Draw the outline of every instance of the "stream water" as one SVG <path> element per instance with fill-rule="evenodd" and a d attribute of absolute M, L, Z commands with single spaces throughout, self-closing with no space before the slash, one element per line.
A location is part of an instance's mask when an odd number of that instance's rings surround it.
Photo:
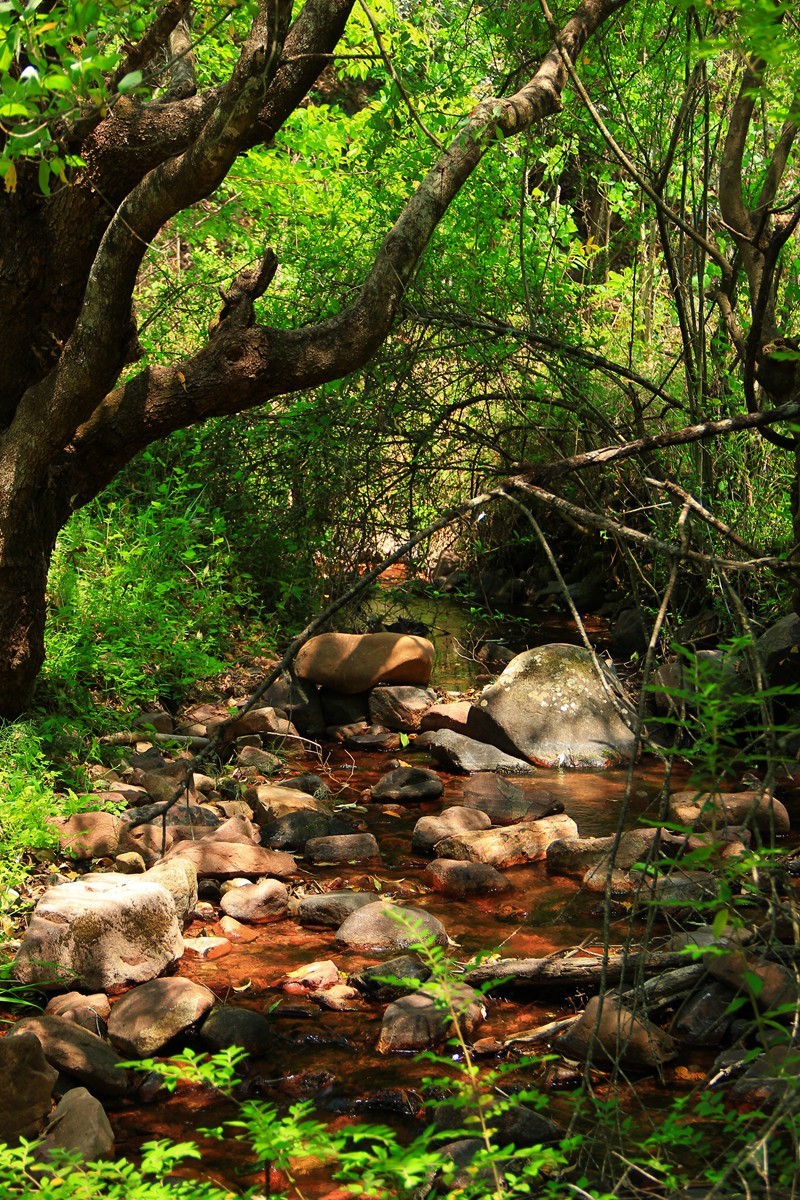
<path fill-rule="evenodd" d="M 333 1125 L 364 1119 L 412 1126 L 424 1077 L 431 1074 L 432 1066 L 402 1055 L 382 1056 L 375 1051 L 384 1005 L 356 998 L 348 1011 L 329 1011 L 284 985 L 286 973 L 320 959 L 332 959 L 343 973 L 352 973 L 376 960 L 337 950 L 332 930 L 303 928 L 291 920 L 255 928 L 252 941 L 232 944 L 226 956 L 210 960 L 183 957 L 177 973 L 208 985 L 220 999 L 268 1014 L 277 1038 L 268 1059 L 247 1062 L 243 1092 L 283 1105 L 299 1098 L 313 1098 L 319 1116 Z M 379 867 L 313 867 L 299 861 L 299 882 L 306 891 L 342 887 L 369 890 L 428 909 L 442 921 L 455 944 L 451 953 L 458 962 L 498 949 L 503 957 L 541 956 L 579 944 L 599 946 L 602 923 L 602 897 L 582 892 L 577 883 L 547 875 L 544 862 L 508 870 L 514 890 L 504 896 L 458 901 L 432 891 L 423 872 L 428 860 L 411 853 L 411 833 L 419 817 L 463 801 L 464 777 L 443 771 L 411 747 L 400 754 L 404 761 L 436 768 L 445 784 L 440 801 L 402 807 L 370 801 L 369 788 L 385 771 L 389 755 L 328 749 L 322 759 L 297 757 L 290 761 L 291 772 L 323 771 L 339 802 L 357 806 L 351 811 L 380 844 L 383 861 Z M 583 835 L 608 835 L 619 826 L 658 823 L 658 797 L 664 781 L 664 763 L 645 756 L 630 777 L 626 771 L 582 772 L 540 769 L 533 778 L 514 780 L 525 789 L 549 791 L 559 798 Z M 204 1090 L 181 1085 L 173 1096 L 145 1106 L 128 1102 L 110 1114 L 120 1153 L 133 1153 L 144 1140 L 165 1136 L 181 1141 L 236 1114 L 232 1106 Z M 476 636 L 468 615 L 453 607 L 431 613 L 419 608 L 412 615 L 432 627 L 438 644 L 435 683 L 441 690 L 464 692 L 473 687 L 480 667 L 468 654 Z M 571 1012 L 581 997 L 499 993 L 488 999 L 488 1019 L 475 1036 L 503 1042 L 515 1034 Z M 204 1143 L 201 1174 L 235 1189 L 259 1182 L 247 1151 L 230 1141 Z M 646 1080 L 636 1086 L 640 1101 L 655 1109 L 674 1093 L 703 1080 L 714 1051 L 697 1051 L 664 1070 L 662 1081 Z M 548 1064 L 525 1065 L 520 1082 L 550 1090 L 548 1116 L 568 1118 L 567 1103 Z M 575 631 L 560 627 L 531 631 L 527 644 L 578 640 Z M 303 1194 L 311 1200 L 330 1191 L 330 1182 L 312 1172 L 303 1178 Z M 620 943 L 643 930 L 621 910 L 611 936 Z M 193 923 L 186 936 L 220 933 L 214 919 Z M 681 787 L 688 771 L 674 764 L 671 788 Z M 592 631 L 599 641 L 605 632 L 599 623 Z M 522 649 L 518 635 L 511 648 Z"/>

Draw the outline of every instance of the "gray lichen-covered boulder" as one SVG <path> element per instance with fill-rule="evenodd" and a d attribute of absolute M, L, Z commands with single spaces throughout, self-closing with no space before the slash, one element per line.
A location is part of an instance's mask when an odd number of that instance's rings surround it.
<path fill-rule="evenodd" d="M 341 947 L 352 950 L 378 953 L 403 951 L 431 937 L 435 945 L 446 946 L 449 940 L 445 928 L 438 919 L 428 912 L 415 908 L 402 908 L 386 902 L 379 901 L 359 909 L 346 918 L 336 933 L 336 941 Z"/>
<path fill-rule="evenodd" d="M 600 768 L 629 760 L 634 751 L 634 734 L 619 715 L 611 696 L 624 708 L 619 682 L 611 672 L 600 666 L 586 649 L 564 644 L 551 644 L 527 651 L 515 657 L 497 680 L 483 691 L 476 707 L 481 714 L 481 736 L 511 754 L 516 754 L 542 767 Z"/>
<path fill-rule="evenodd" d="M 14 975 L 23 982 L 67 986 L 90 992 L 112 992 L 156 977 L 183 954 L 183 941 L 172 895 L 159 883 L 136 877 L 110 873 L 88 877 L 48 889 L 37 905 L 14 962 Z"/>
<path fill-rule="evenodd" d="M 364 634 L 324 633 L 310 639 L 300 650 L 295 661 L 295 673 L 301 679 L 348 694 L 366 691 L 379 683 L 426 685 L 430 681 L 435 647 L 425 638 L 412 635 L 392 633 Z"/>

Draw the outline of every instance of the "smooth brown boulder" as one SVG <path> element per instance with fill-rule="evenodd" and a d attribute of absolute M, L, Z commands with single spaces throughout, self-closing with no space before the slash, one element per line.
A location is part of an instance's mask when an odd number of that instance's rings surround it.
<path fill-rule="evenodd" d="M 38 1135 L 52 1104 L 52 1092 L 59 1072 L 46 1060 L 39 1038 L 31 1031 L 0 1039 L 0 1141 L 12 1146 L 17 1145 L 20 1138 L 32 1139 Z"/>
<path fill-rule="evenodd" d="M 562 838 L 577 837 L 577 826 L 572 819 L 564 814 L 535 821 L 447 837 L 435 844 L 436 857 L 486 863 L 500 870 L 522 864 L 540 861 L 546 857 L 547 848 L 552 841 Z"/>
<path fill-rule="evenodd" d="M 285 885 L 274 879 L 263 879 L 254 883 L 232 888 L 222 897 L 221 908 L 223 913 L 238 920 L 254 924 L 263 924 L 275 922 L 286 916 L 289 902 L 289 894 Z"/>
<path fill-rule="evenodd" d="M 644 1018 L 636 1016 L 609 994 L 601 1001 L 600 997 L 593 997 L 575 1023 L 555 1040 L 554 1046 L 559 1052 L 582 1061 L 591 1060 L 593 1065 L 604 1066 L 615 1063 L 632 1070 L 647 1070 L 655 1068 L 676 1057 L 677 1046 L 669 1035 Z"/>
<path fill-rule="evenodd" d="M 94 1161 L 112 1154 L 114 1147 L 114 1136 L 110 1123 L 100 1102 L 84 1087 L 70 1089 L 59 1102 L 44 1131 L 42 1139 L 33 1152 L 36 1162 L 47 1163 L 54 1152 L 64 1151 L 78 1155 L 82 1161 Z"/>
<path fill-rule="evenodd" d="M 431 1048 L 443 1042 L 453 1031 L 453 1022 L 449 1005 L 444 999 L 421 990 L 400 998 L 389 1005 L 385 1011 L 377 1046 L 378 1053 L 411 1052 Z M 445 984 L 449 993 L 449 999 L 458 1012 L 460 1029 L 465 1036 L 470 1036 L 485 1018 L 485 1010 L 479 994 L 464 984 Z"/>
<path fill-rule="evenodd" d="M 432 671 L 435 648 L 428 639 L 412 635 L 391 633 L 363 634 L 325 633 L 310 639 L 300 650 L 295 661 L 295 671 L 299 678 L 348 694 L 363 692 L 381 683 L 428 685 Z"/>
<path fill-rule="evenodd" d="M 207 988 L 182 976 L 152 981 L 130 991 L 113 1006 L 108 1025 L 109 1039 L 119 1052 L 127 1058 L 143 1058 L 155 1054 L 174 1037 L 199 1021 L 210 1011 L 215 1002 L 215 995 Z"/>
<path fill-rule="evenodd" d="M 444 895 L 458 899 L 467 897 L 496 894 L 512 890 L 512 884 L 494 867 L 483 863 L 444 859 L 437 859 L 426 868 L 426 874 L 431 878 L 434 890 Z"/>

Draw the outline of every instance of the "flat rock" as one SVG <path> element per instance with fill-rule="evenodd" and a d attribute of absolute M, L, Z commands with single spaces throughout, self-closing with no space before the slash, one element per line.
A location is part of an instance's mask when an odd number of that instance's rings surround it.
<path fill-rule="evenodd" d="M 0 1038 L 0 1141 L 14 1147 L 21 1137 L 32 1139 L 37 1137 L 51 1108 L 53 1088 L 59 1073 L 45 1057 L 41 1043 L 33 1031 L 20 1031 L 13 1037 Z"/>
<path fill-rule="evenodd" d="M 444 1042 L 453 1030 L 453 1021 L 449 1007 L 442 999 L 427 992 L 423 989 L 402 997 L 390 1004 L 385 1011 L 377 1046 L 378 1053 L 414 1052 L 431 1048 Z M 449 997 L 458 1010 L 460 1027 L 465 1036 L 470 1036 L 485 1018 L 485 1009 L 478 993 L 465 985 L 450 982 L 446 985 Z"/>
<path fill-rule="evenodd" d="M 215 1002 L 213 993 L 201 985 L 181 976 L 151 981 L 129 991 L 113 1006 L 108 1026 L 109 1039 L 125 1058 L 143 1058 L 153 1056 L 174 1037 L 195 1024 L 210 1011 Z"/>
<path fill-rule="evenodd" d="M 436 843 L 449 836 L 491 828 L 491 820 L 486 814 L 480 811 L 459 806 L 454 806 L 443 810 L 440 814 L 424 816 L 418 820 L 412 833 L 412 850 L 419 854 L 432 854 Z"/>
<path fill-rule="evenodd" d="M 374 836 L 368 833 L 355 834 L 315 838 L 308 841 L 305 847 L 305 861 L 316 864 L 338 864 L 358 862 L 379 862 L 381 858 L 380 848 Z"/>
<path fill-rule="evenodd" d="M 372 722 L 382 724 L 391 730 L 405 732 L 416 732 L 425 713 L 436 703 L 437 695 L 433 689 L 416 687 L 405 685 L 390 685 L 374 688 L 369 694 L 369 711 Z"/>
<path fill-rule="evenodd" d="M 45 1057 L 52 1066 L 77 1079 L 95 1094 L 106 1097 L 118 1097 L 127 1094 L 129 1083 L 126 1071 L 120 1066 L 121 1060 L 114 1048 L 101 1038 L 70 1021 L 55 1016 L 39 1015 L 25 1018 L 12 1027 L 6 1037 L 11 1038 L 30 1033 L 38 1038 Z"/>
<path fill-rule="evenodd" d="M 683 791 L 673 793 L 669 799 L 669 818 L 676 823 L 690 826 L 696 830 L 713 830 L 726 827 L 746 827 L 755 828 L 767 835 L 772 831 L 779 836 L 790 832 L 790 820 L 787 809 L 782 802 L 758 791 L 752 790 L 735 793 L 702 793 Z"/>
<path fill-rule="evenodd" d="M 66 1152 L 78 1156 L 83 1161 L 94 1161 L 111 1155 L 114 1149 L 114 1134 L 102 1105 L 85 1087 L 71 1088 L 58 1103 L 33 1154 L 37 1162 L 46 1163 L 58 1152 Z"/>
<path fill-rule="evenodd" d="M 418 984 L 427 982 L 431 975 L 431 970 L 415 955 L 403 955 L 364 969 L 351 977 L 350 982 L 373 999 L 384 1002 L 388 1002 L 418 990 Z"/>
<path fill-rule="evenodd" d="M 207 1017 L 200 1031 L 200 1039 L 211 1051 L 219 1051 L 234 1046 L 239 1046 L 255 1057 L 274 1052 L 275 1044 L 275 1035 L 270 1024 L 264 1016 L 252 1010 L 224 1005 L 218 1005 Z"/>
<path fill-rule="evenodd" d="M 512 884 L 494 867 L 485 863 L 443 859 L 438 859 L 425 868 L 425 874 L 430 877 L 435 891 L 452 898 L 461 899 L 471 896 L 491 895 L 513 890 Z"/>
<path fill-rule="evenodd" d="M 530 775 L 534 773 L 534 769 L 529 762 L 505 753 L 494 746 L 483 743 L 450 730 L 441 730 L 421 734 L 414 743 L 415 750 L 424 750 L 429 753 L 440 763 L 449 769 L 462 773 L 493 772 L 509 775 Z"/>
<path fill-rule="evenodd" d="M 293 856 L 283 851 L 268 849 L 249 843 L 224 842 L 201 840 L 197 842 L 176 842 L 167 858 L 179 857 L 187 859 L 195 866 L 199 878 L 212 878 L 227 879 L 242 876 L 254 877 L 269 876 L 287 878 L 295 874 L 296 868 Z"/>
<path fill-rule="evenodd" d="M 370 790 L 371 798 L 376 800 L 405 803 L 436 799 L 443 794 L 444 786 L 443 781 L 435 772 L 422 768 L 404 766 L 395 769 L 382 776 Z"/>
<path fill-rule="evenodd" d="M 446 837 L 436 844 L 435 853 L 438 858 L 454 859 L 488 864 L 498 869 L 544 860 L 550 842 L 562 838 L 577 837 L 577 827 L 574 821 L 565 814 L 536 821 Z"/>
<path fill-rule="evenodd" d="M 110 992 L 154 978 L 181 956 L 183 944 L 173 898 L 165 887 L 142 876 L 128 876 L 110 873 L 48 888 L 38 903 L 14 962 L 14 975 L 23 982 L 44 984 L 54 982 L 95 992 Z"/>
<path fill-rule="evenodd" d="M 295 673 L 299 678 L 349 694 L 365 691 L 381 683 L 427 685 L 430 679 L 434 656 L 434 647 L 428 639 L 411 635 L 390 633 L 368 634 L 325 633 L 310 639 L 300 650 L 295 660 Z"/>
<path fill-rule="evenodd" d="M 376 902 L 376 894 L 372 892 L 362 892 L 341 890 L 306 896 L 300 899 L 296 911 L 296 919 L 302 925 L 318 925 L 337 929 L 351 913 Z"/>
<path fill-rule="evenodd" d="M 514 783 L 509 779 L 492 772 L 479 772 L 472 775 L 464 784 L 463 797 L 464 806 L 482 811 L 490 817 L 493 824 L 501 825 L 512 824 L 525 820 L 537 820 L 547 816 L 556 815 L 564 811 L 563 802 L 542 789 L 531 789 Z"/>
<path fill-rule="evenodd" d="M 379 901 L 359 909 L 346 918 L 335 934 L 337 944 L 346 949 L 377 953 L 396 952 L 412 948 L 422 940 L 431 939 L 435 945 L 446 946 L 449 940 L 445 928 L 438 919 L 426 911 L 414 908 L 402 908 L 389 903 Z"/>
<path fill-rule="evenodd" d="M 617 1063 L 628 1069 L 647 1070 L 655 1068 L 677 1056 L 677 1046 L 671 1037 L 646 1019 L 634 1015 L 611 996 L 607 994 L 601 1003 L 600 997 L 593 997 L 577 1021 L 554 1040 L 554 1047 L 558 1052 L 581 1061 L 590 1060 L 593 1065 L 602 1066 Z"/>
<path fill-rule="evenodd" d="M 289 900 L 289 893 L 285 885 L 278 880 L 266 878 L 244 886 L 232 888 L 222 897 L 221 906 L 223 913 L 237 920 L 253 924 L 265 924 L 280 920 L 287 915 Z"/>
<path fill-rule="evenodd" d="M 480 710 L 483 736 L 510 753 L 514 753 L 541 767 L 603 768 L 629 760 L 635 748 L 634 735 L 618 714 L 606 688 L 624 705 L 619 682 L 605 667 L 600 667 L 605 686 L 599 677 L 594 657 L 585 648 L 562 644 L 551 644 L 527 651 L 515 657 L 496 681 L 483 691 L 477 705 Z"/>

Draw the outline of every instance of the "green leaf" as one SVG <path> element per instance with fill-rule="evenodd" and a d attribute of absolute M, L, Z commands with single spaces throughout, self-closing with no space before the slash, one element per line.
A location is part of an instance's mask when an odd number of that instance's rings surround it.
<path fill-rule="evenodd" d="M 118 85 L 118 91 L 123 94 L 130 91 L 142 84 L 143 74 L 139 69 L 126 74 L 120 81 Z"/>

